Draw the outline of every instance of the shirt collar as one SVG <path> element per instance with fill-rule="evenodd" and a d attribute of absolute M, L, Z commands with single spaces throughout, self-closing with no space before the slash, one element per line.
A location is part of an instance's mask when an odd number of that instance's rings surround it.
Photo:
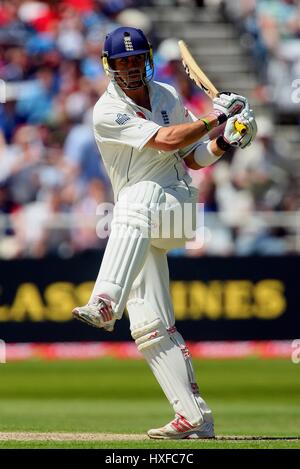
<path fill-rule="evenodd" d="M 126 94 L 116 82 L 112 81 L 111 80 L 107 88 L 107 92 L 113 97 L 117 97 L 126 102 L 132 105 L 139 107 L 131 98 L 126 95 Z M 148 87 L 150 100 L 152 108 L 152 112 L 153 110 L 153 93 L 154 83 L 150 81 L 147 85 Z"/>
<path fill-rule="evenodd" d="M 132 99 L 128 97 L 125 93 L 117 83 L 113 81 L 110 81 L 110 82 L 107 89 L 108 93 L 113 97 L 117 97 L 126 102 L 131 103 L 129 104 L 134 104 L 136 105 Z"/>

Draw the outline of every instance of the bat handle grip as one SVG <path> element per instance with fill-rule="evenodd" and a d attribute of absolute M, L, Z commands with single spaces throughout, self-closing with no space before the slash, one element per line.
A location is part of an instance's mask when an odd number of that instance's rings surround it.
<path fill-rule="evenodd" d="M 242 135 L 244 135 L 247 131 L 247 127 L 245 125 L 238 121 L 236 121 L 234 125 L 235 125 L 235 129 Z"/>

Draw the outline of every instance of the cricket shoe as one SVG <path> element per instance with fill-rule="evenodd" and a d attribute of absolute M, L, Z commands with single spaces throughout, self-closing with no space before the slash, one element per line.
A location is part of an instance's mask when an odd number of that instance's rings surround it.
<path fill-rule="evenodd" d="M 183 417 L 177 413 L 175 419 L 170 422 L 162 428 L 152 429 L 147 432 L 148 436 L 153 439 L 201 439 L 214 438 L 214 424 L 212 419 L 209 421 L 205 421 L 200 425 L 194 426 Z"/>
<path fill-rule="evenodd" d="M 73 317 L 91 326 L 99 328 L 104 328 L 105 330 L 110 332 L 113 331 L 116 319 L 113 312 L 110 299 L 103 295 L 99 295 L 94 298 L 94 302 L 81 307 L 77 307 L 72 311 Z"/>

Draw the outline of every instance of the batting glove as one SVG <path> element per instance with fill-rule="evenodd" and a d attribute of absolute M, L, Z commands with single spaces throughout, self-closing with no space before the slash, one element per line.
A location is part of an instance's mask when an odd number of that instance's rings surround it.
<path fill-rule="evenodd" d="M 246 109 L 239 114 L 232 117 L 227 120 L 223 135 L 224 141 L 233 146 L 239 147 L 243 149 L 250 145 L 255 138 L 257 131 L 257 126 L 254 115 L 253 111 L 250 109 Z M 243 124 L 247 127 L 247 131 L 242 135 L 237 131 L 235 127 L 235 122 L 238 121 Z"/>
<path fill-rule="evenodd" d="M 245 109 L 245 108 L 249 108 L 249 104 L 247 98 L 230 92 L 221 92 L 219 96 L 213 99 L 213 107 L 215 112 L 221 114 L 225 114 L 227 118 L 239 113 Z"/>

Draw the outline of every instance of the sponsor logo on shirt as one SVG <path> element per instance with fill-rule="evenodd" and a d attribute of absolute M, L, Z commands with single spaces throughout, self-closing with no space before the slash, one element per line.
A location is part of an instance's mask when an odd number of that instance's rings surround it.
<path fill-rule="evenodd" d="M 162 110 L 161 113 L 163 120 L 164 124 L 170 124 L 169 118 L 166 110 Z"/>
<path fill-rule="evenodd" d="M 126 114 L 122 114 L 118 113 L 117 115 L 117 119 L 115 121 L 118 125 L 122 125 L 129 120 L 130 120 L 130 117 Z"/>

